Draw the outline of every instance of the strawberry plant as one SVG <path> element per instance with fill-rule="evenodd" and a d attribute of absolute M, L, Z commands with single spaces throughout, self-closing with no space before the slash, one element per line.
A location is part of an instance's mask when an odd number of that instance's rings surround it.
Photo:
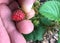
<path fill-rule="evenodd" d="M 25 40 L 31 41 L 29 40 L 38 41 L 36 40 L 41 41 L 43 42 L 46 41 L 46 43 L 49 42 L 47 43 L 51 42 L 49 43 L 53 42 L 52 43 L 58 42 L 56 43 L 60 43 L 59 39 L 60 41 L 60 0 L 46 0 L 46 1 L 42 3 L 42 2 L 39 1 L 41 0 L 36 0 L 36 1 L 33 6 L 33 7 L 35 11 L 36 12 L 35 17 L 34 17 L 31 19 L 34 25 L 34 31 L 31 33 L 23 36 L 27 39 Z M 48 40 L 48 41 L 47 42 L 47 40 Z M 55 41 L 52 41 L 53 40 Z"/>

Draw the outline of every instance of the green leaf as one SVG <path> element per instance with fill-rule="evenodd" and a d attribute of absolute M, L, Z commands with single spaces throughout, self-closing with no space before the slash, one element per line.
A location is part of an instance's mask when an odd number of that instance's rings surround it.
<path fill-rule="evenodd" d="M 60 3 L 60 0 L 46 0 L 49 1 L 59 1 Z"/>
<path fill-rule="evenodd" d="M 41 26 L 39 27 L 35 30 L 34 38 L 35 37 L 34 39 L 36 40 L 40 40 L 38 41 L 43 40 L 43 36 L 46 31 L 46 28 Z"/>
<path fill-rule="evenodd" d="M 33 37 L 33 33 L 29 33 L 31 34 L 24 35 L 25 39 L 29 41 L 32 40 L 33 40 L 34 36 Z"/>
<path fill-rule="evenodd" d="M 50 20 L 48 18 L 42 17 L 40 21 L 42 21 L 40 22 L 47 26 L 51 26 L 55 24 Z"/>
<path fill-rule="evenodd" d="M 60 3 L 57 1 L 48 1 L 46 2 L 40 7 L 39 12 L 40 13 L 47 18 L 51 20 L 60 21 Z"/>
<path fill-rule="evenodd" d="M 27 35 L 25 35 L 23 36 L 27 39 L 25 40 L 33 40 L 34 41 L 39 40 L 39 41 L 43 39 L 43 36 L 46 30 L 45 27 L 39 26 L 41 27 L 35 28 L 35 30 L 33 32 Z"/>

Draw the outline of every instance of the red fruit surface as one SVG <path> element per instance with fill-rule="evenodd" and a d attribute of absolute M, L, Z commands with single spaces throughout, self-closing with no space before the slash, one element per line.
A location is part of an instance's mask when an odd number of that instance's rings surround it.
<path fill-rule="evenodd" d="M 19 9 L 15 11 L 14 11 L 12 16 L 12 20 L 16 21 L 20 21 L 24 19 L 25 17 L 25 15 L 23 11 Z"/>
<path fill-rule="evenodd" d="M 17 27 L 20 33 L 27 34 L 31 33 L 34 29 L 34 26 L 32 22 L 30 21 L 32 20 L 24 20 L 16 24 Z"/>

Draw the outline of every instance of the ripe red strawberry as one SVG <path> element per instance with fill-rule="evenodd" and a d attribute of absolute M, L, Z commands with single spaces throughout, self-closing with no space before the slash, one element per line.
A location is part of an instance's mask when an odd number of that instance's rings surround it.
<path fill-rule="evenodd" d="M 12 20 L 16 21 L 20 21 L 24 19 L 25 17 L 25 15 L 23 11 L 19 9 L 15 11 L 14 11 L 12 16 Z"/>

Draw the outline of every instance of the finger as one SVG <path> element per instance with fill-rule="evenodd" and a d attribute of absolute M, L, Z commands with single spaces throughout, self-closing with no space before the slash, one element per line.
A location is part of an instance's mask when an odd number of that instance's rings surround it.
<path fill-rule="evenodd" d="M 9 8 L 5 5 L 0 5 L 1 6 L 0 9 L 1 13 L 0 11 L 1 15 L 1 16 L 5 25 L 6 28 L 11 38 L 12 42 L 13 43 L 26 43 L 26 41 L 23 36 L 24 35 L 22 35 L 19 33 L 17 31 L 14 24 L 11 20 L 11 12 Z"/>
<path fill-rule="evenodd" d="M 21 21 L 17 23 L 16 22 L 17 29 L 18 29 L 20 33 L 26 34 L 30 34 L 34 29 L 34 26 L 31 20 L 23 20 Z"/>
<path fill-rule="evenodd" d="M 34 9 L 30 9 L 32 10 L 29 12 L 27 12 L 26 17 L 28 19 L 30 19 L 34 17 L 35 16 L 35 12 Z"/>
<path fill-rule="evenodd" d="M 15 30 L 9 33 L 11 38 L 12 43 L 26 43 L 26 41 L 21 33 L 19 33 Z"/>
<path fill-rule="evenodd" d="M 3 25 L 1 18 L 0 19 L 0 43 L 10 43 L 10 41 L 7 31 L 6 31 L 4 26 Z"/>
<path fill-rule="evenodd" d="M 9 0 L 0 0 L 0 4 L 9 4 Z"/>
<path fill-rule="evenodd" d="M 34 2 L 36 1 L 34 0 L 18 0 L 18 1 L 20 4 L 25 13 L 30 12 Z"/>

